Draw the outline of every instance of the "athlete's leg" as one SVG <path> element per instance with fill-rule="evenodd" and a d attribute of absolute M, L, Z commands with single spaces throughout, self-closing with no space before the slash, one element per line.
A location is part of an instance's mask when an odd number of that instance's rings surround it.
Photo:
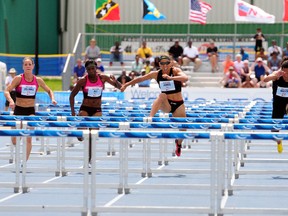
<path fill-rule="evenodd" d="M 171 107 L 168 101 L 167 96 L 166 94 L 162 93 L 158 96 L 158 97 L 153 103 L 150 113 L 150 116 L 148 117 L 153 117 L 158 111 L 159 110 L 163 111 L 165 113 L 169 113 L 171 111 Z"/>
<path fill-rule="evenodd" d="M 186 117 L 186 114 L 185 107 L 184 103 L 178 107 L 174 112 L 172 115 L 174 116 L 172 117 Z M 176 139 L 175 142 L 176 145 L 175 152 L 176 155 L 179 156 L 181 155 L 181 151 L 183 139 Z M 186 131 L 186 129 L 180 129 L 180 131 Z"/>

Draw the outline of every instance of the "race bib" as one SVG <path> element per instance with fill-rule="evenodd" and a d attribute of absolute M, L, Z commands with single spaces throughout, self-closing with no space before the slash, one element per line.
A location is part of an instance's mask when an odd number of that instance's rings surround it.
<path fill-rule="evenodd" d="M 34 85 L 21 85 L 21 95 L 26 96 L 34 96 L 36 93 L 36 86 Z"/>
<path fill-rule="evenodd" d="M 88 96 L 91 97 L 97 97 L 101 96 L 102 92 L 102 87 L 89 87 L 88 90 Z"/>
<path fill-rule="evenodd" d="M 171 91 L 175 90 L 175 88 L 174 81 L 172 80 L 168 80 L 170 81 L 160 81 L 160 87 L 161 91 Z"/>
<path fill-rule="evenodd" d="M 288 97 L 288 88 L 280 87 L 278 85 L 276 95 L 282 97 Z"/>

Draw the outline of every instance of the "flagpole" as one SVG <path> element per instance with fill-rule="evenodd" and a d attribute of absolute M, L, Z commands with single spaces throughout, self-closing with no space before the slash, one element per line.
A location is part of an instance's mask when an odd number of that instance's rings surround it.
<path fill-rule="evenodd" d="M 143 25 L 143 20 L 144 16 L 143 18 L 144 8 L 144 4 L 143 0 L 139 0 L 142 1 L 141 8 L 142 11 L 141 10 L 140 15 L 142 13 L 142 16 L 140 30 L 140 36 L 139 47 L 140 47 L 143 40 L 143 30 L 144 32 Z"/>
<path fill-rule="evenodd" d="M 234 26 L 234 30 L 233 45 L 233 59 L 235 59 L 236 51 L 236 43 L 237 35 L 236 37 L 237 31 L 237 23 L 235 20 Z"/>

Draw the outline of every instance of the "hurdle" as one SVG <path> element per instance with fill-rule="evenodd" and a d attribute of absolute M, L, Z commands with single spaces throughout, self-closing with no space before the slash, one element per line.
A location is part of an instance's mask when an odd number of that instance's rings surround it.
<path fill-rule="evenodd" d="M 209 133 L 201 132 L 197 133 L 178 131 L 172 133 L 165 131 L 156 132 L 154 131 L 138 131 L 108 130 L 106 131 L 91 131 L 92 135 L 92 141 L 95 141 L 99 139 L 107 139 L 111 137 L 122 140 L 121 145 L 120 162 L 119 167 L 120 181 L 118 191 L 118 193 L 122 193 L 127 194 L 131 193 L 131 189 L 148 188 L 159 189 L 163 188 L 178 189 L 209 190 L 210 194 L 210 202 L 209 206 L 201 207 L 184 207 L 174 206 L 176 207 L 168 206 L 145 206 L 145 208 L 142 206 L 96 206 L 96 189 L 99 184 L 97 184 L 95 163 L 92 163 L 91 174 L 91 214 L 96 216 L 99 212 L 131 212 L 129 213 L 138 212 L 141 208 L 141 212 L 145 213 L 149 213 L 153 212 L 158 213 L 206 213 L 211 216 L 215 214 L 215 200 L 217 177 L 216 165 L 218 160 L 217 157 L 217 133 Z M 152 143 L 147 140 L 156 139 L 174 139 L 176 138 L 191 139 L 195 138 L 200 139 L 211 139 L 211 153 L 210 170 L 202 172 L 199 169 L 198 174 L 203 173 L 210 174 L 210 185 L 195 185 L 191 184 L 179 185 L 172 184 L 160 185 L 146 185 L 128 184 L 128 174 L 129 172 L 127 160 L 128 156 L 128 143 L 127 139 L 136 138 L 142 138 L 145 144 L 146 141 L 149 149 Z M 95 161 L 96 158 L 94 146 L 92 144 L 92 161 Z M 184 173 L 195 173 L 188 170 L 179 170 Z M 147 156 L 147 160 L 149 160 L 151 156 L 148 150 Z"/>
<path fill-rule="evenodd" d="M 237 180 L 237 176 L 242 175 L 270 175 L 277 174 L 288 175 L 288 170 L 283 169 L 281 170 L 270 170 L 266 168 L 265 170 L 240 170 L 241 164 L 241 156 L 238 156 L 241 152 L 239 145 L 246 145 L 241 141 L 254 140 L 270 140 L 274 141 L 280 139 L 284 140 L 288 140 L 288 133 L 276 133 L 254 132 L 225 132 L 221 135 L 219 132 L 219 139 L 222 139 L 222 153 L 225 157 L 221 158 L 217 165 L 220 166 L 218 171 L 219 171 L 220 182 L 222 182 L 222 197 L 218 192 L 218 198 L 217 204 L 219 204 L 217 211 L 220 215 L 238 213 L 243 214 L 259 214 L 263 215 L 280 214 L 284 215 L 288 214 L 288 208 L 269 208 L 266 203 L 265 208 L 237 207 L 226 207 L 228 196 L 232 196 L 234 191 L 271 191 L 288 191 L 288 187 L 284 185 L 263 185 L 259 184 L 255 185 L 235 185 Z M 276 163 L 287 163 L 287 159 L 270 160 L 268 159 L 264 160 L 260 158 L 250 161 L 263 163 L 267 162 Z M 252 126 L 252 125 L 248 128 L 272 128 L 276 125 L 260 125 Z M 231 168 L 234 162 L 235 169 Z M 248 126 L 242 125 L 242 127 L 247 128 Z M 245 159 L 244 158 L 244 162 L 248 161 L 250 160 Z M 234 148 L 234 155 L 233 157 L 233 153 L 232 148 Z M 236 128 L 240 128 L 238 124 Z M 231 160 L 234 156 L 234 161 Z"/>
<path fill-rule="evenodd" d="M 29 206 L 13 205 L 6 206 L 0 205 L 0 211 L 3 212 L 15 211 L 17 208 L 17 211 L 23 211 L 27 210 L 34 211 L 67 211 L 67 210 L 75 212 L 82 212 L 82 215 L 88 215 L 88 196 L 89 190 L 88 186 L 89 182 L 88 165 L 88 147 L 84 148 L 84 154 L 83 183 L 68 183 L 70 184 L 63 183 L 59 183 L 55 184 L 51 183 L 42 184 L 38 183 L 26 183 L 26 176 L 26 139 L 23 139 L 22 151 L 22 158 L 20 155 L 20 137 L 37 137 L 41 136 L 60 137 L 64 140 L 64 138 L 69 137 L 85 137 L 86 141 L 89 135 L 89 131 L 69 130 L 70 131 L 52 130 L 38 130 L 16 129 L 11 130 L 0 130 L 0 137 L 16 137 L 15 165 L 15 177 L 14 192 L 17 193 L 22 189 L 22 193 L 28 193 L 30 187 L 49 188 L 83 188 L 83 205 L 74 206 L 66 205 L 60 206 L 46 205 L 33 205 Z M 22 172 L 20 172 L 20 164 L 21 158 L 23 163 Z M 0 186 L 7 187 L 7 184 L 0 184 Z M 21 177 L 22 183 L 20 183 L 20 173 Z"/>

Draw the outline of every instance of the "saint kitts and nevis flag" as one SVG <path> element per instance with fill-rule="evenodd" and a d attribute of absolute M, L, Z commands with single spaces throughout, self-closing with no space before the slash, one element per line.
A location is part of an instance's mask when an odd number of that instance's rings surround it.
<path fill-rule="evenodd" d="M 109 0 L 95 0 L 95 14 L 96 18 L 100 20 L 115 21 L 119 21 L 120 19 L 120 11 L 118 3 L 113 2 L 115 1 Z"/>

